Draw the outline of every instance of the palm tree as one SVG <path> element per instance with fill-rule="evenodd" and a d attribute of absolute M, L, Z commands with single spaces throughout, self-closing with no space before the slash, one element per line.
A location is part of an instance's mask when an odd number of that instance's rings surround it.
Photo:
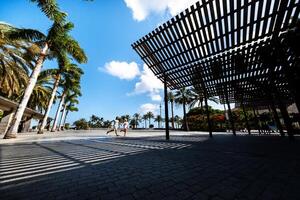
<path fill-rule="evenodd" d="M 26 88 L 24 95 L 20 104 L 12 121 L 12 125 L 6 133 L 4 138 L 15 138 L 17 134 L 19 125 L 25 109 L 37 80 L 41 70 L 43 64 L 48 55 L 56 56 L 65 53 L 71 55 L 77 62 L 82 63 L 88 61 L 83 51 L 80 47 L 77 41 L 70 37 L 68 33 L 70 32 L 73 27 L 73 23 L 66 23 L 65 20 L 66 14 L 60 11 L 57 4 L 55 0 L 50 1 L 38 0 L 31 0 L 32 2 L 36 2 L 41 9 L 46 15 L 50 19 L 54 22 L 52 26 L 49 30 L 47 36 L 40 37 L 43 39 L 39 42 L 43 44 L 41 52 L 36 61 L 35 66 L 30 77 L 29 83 Z M 9 37 L 17 39 L 22 38 L 31 39 L 37 35 L 24 35 L 22 31 L 21 32 L 14 30 L 10 31 Z M 40 36 L 44 34 L 39 33 Z"/>
<path fill-rule="evenodd" d="M 65 100 L 62 112 L 62 115 L 60 121 L 58 130 L 64 130 L 64 127 L 66 115 L 68 105 L 71 103 L 74 105 L 77 104 L 79 104 L 79 102 L 77 98 L 82 95 L 80 94 L 82 93 L 78 93 L 74 92 L 73 93 L 69 92 L 66 97 Z M 96 118 L 100 120 L 98 123 L 99 126 L 99 122 L 101 124 L 101 119 L 102 119 L 103 122 L 103 118 L 101 118 Z"/>
<path fill-rule="evenodd" d="M 81 96 L 80 89 L 80 79 L 83 72 L 80 68 L 74 68 L 73 70 L 66 74 L 65 75 L 63 82 L 63 91 L 61 96 L 59 105 L 57 109 L 53 124 L 51 131 L 53 132 L 56 131 L 57 127 L 57 123 L 59 118 L 60 112 L 65 101 L 66 96 L 71 92 L 76 94 L 77 95 Z"/>
<path fill-rule="evenodd" d="M 201 107 L 199 108 L 203 109 L 203 104 L 204 98 L 203 91 L 198 89 L 196 89 L 193 87 L 189 90 L 191 90 L 190 101 L 189 107 L 192 108 L 197 107 Z M 217 104 L 221 103 L 220 102 L 218 98 L 216 97 L 209 97 L 207 100 L 211 101 Z"/>
<path fill-rule="evenodd" d="M 155 118 L 155 122 L 157 122 L 158 129 L 159 128 L 161 128 L 161 125 L 162 117 L 159 115 L 158 114 Z"/>
<path fill-rule="evenodd" d="M 191 88 L 191 101 L 189 106 L 191 107 L 189 108 L 200 107 L 201 109 L 203 108 L 203 104 L 204 98 L 202 90 L 200 91 L 199 89 Z"/>
<path fill-rule="evenodd" d="M 172 127 L 174 130 L 174 96 L 173 92 L 169 91 L 167 97 L 168 95 L 168 100 L 171 104 L 171 115 L 172 123 Z"/>
<path fill-rule="evenodd" d="M 89 122 L 89 126 L 92 128 L 100 128 L 104 125 L 103 124 L 104 119 L 101 117 L 95 116 L 97 115 L 92 115 L 90 118 Z"/>
<path fill-rule="evenodd" d="M 148 118 L 148 117 L 145 113 L 142 117 L 142 118 L 144 121 L 144 128 L 148 127 L 147 126 L 146 122 Z"/>
<path fill-rule="evenodd" d="M 177 126 L 178 129 L 181 124 L 182 120 L 177 114 L 174 118 L 175 122 Z"/>
<path fill-rule="evenodd" d="M 139 123 L 141 119 L 140 120 L 141 117 L 139 113 L 135 113 L 133 116 L 133 117 L 135 120 L 135 128 L 137 128 L 138 124 Z"/>
<path fill-rule="evenodd" d="M 76 71 L 78 67 L 76 64 L 71 64 L 69 63 L 69 59 L 65 56 L 67 55 L 62 55 L 58 57 L 59 65 L 59 69 L 53 70 L 53 74 L 55 81 L 53 85 L 51 98 L 50 98 L 46 112 L 45 112 L 41 126 L 39 128 L 38 134 L 42 134 L 46 125 L 49 114 L 53 104 L 59 85 L 60 82 L 62 78 L 64 79 L 70 73 L 76 73 Z M 66 108 L 66 104 L 65 107 L 63 108 Z"/>
<path fill-rule="evenodd" d="M 50 88 L 51 80 L 51 71 L 53 70 L 45 70 L 41 72 L 36 84 L 34 88 L 31 96 L 28 102 L 28 104 L 27 106 L 35 110 L 42 112 L 47 109 L 47 105 L 51 96 L 51 86 Z M 21 94 L 24 92 L 24 88 L 22 89 L 20 97 L 24 95 Z"/>
<path fill-rule="evenodd" d="M 151 119 L 154 118 L 154 114 L 153 113 L 149 111 L 149 112 L 146 113 L 147 118 L 149 121 L 149 127 L 151 124 Z"/>
<path fill-rule="evenodd" d="M 126 118 L 128 122 L 129 120 L 130 122 L 130 115 L 126 114 L 128 115 L 124 115 L 120 117 L 121 121 L 122 124 L 125 120 Z"/>
<path fill-rule="evenodd" d="M 65 127 L 66 122 L 69 112 L 78 112 L 79 109 L 78 109 L 74 103 L 70 102 L 71 103 L 67 104 L 66 108 L 66 112 L 63 122 L 62 127 Z M 103 126 L 105 126 L 104 123 Z"/>
<path fill-rule="evenodd" d="M 130 115 L 127 114 L 123 117 L 126 117 L 124 118 L 128 120 L 126 121 L 130 121 L 131 118 Z"/>
<path fill-rule="evenodd" d="M 4 23 L 0 23 L 0 33 L 3 37 L 0 37 L 0 94 L 9 98 L 14 99 L 19 96 L 20 90 L 24 88 L 28 83 L 29 78 L 28 77 L 29 72 L 33 67 L 34 57 L 39 53 L 40 49 L 37 45 L 31 42 L 24 40 L 11 40 L 8 36 L 11 30 L 18 30 L 13 27 L 9 25 Z M 25 32 L 30 30 L 24 30 Z"/>
<path fill-rule="evenodd" d="M 174 99 L 175 99 L 175 103 L 184 105 L 183 106 L 183 112 L 184 124 L 184 128 L 187 132 L 189 129 L 186 114 L 186 105 L 190 103 L 191 99 L 191 90 L 187 88 L 183 87 L 175 92 Z"/>

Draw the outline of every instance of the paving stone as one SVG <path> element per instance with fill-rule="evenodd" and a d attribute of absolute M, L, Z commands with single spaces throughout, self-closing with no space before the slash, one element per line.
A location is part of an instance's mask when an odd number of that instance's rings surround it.
<path fill-rule="evenodd" d="M 299 199 L 300 193 L 300 161 L 299 157 L 300 147 L 298 137 L 292 146 L 288 140 L 280 140 L 272 136 L 242 136 L 234 137 L 223 135 L 216 135 L 213 140 L 207 140 L 207 136 L 177 136 L 169 142 L 164 141 L 162 137 L 136 138 L 121 138 L 105 140 L 97 139 L 58 141 L 35 143 L 0 145 L 1 154 L 0 163 L 0 187 L 1 199 L 28 199 L 32 200 L 39 199 L 129 199 L 159 199 L 166 200 L 170 199 L 213 200 L 237 199 L 241 200 L 268 199 Z M 108 160 L 102 160 L 104 155 L 111 158 Z M 16 166 L 20 170 L 25 170 L 26 174 L 16 170 Z M 68 166 L 65 161 L 76 165 Z M 182 148 L 176 148 L 181 145 L 189 146 Z M 160 149 L 148 148 L 156 146 Z M 117 155 L 122 155 L 122 157 L 113 157 Z M 11 176 L 2 176 L 6 173 Z"/>

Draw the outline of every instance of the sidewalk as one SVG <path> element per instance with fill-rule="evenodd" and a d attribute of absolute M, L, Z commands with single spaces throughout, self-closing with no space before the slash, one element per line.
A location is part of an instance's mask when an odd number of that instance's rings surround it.
<path fill-rule="evenodd" d="M 68 140 L 84 139 L 107 138 L 112 138 L 117 136 L 112 132 L 106 135 L 106 129 L 100 129 L 98 130 L 73 130 L 54 132 L 46 132 L 43 134 L 38 134 L 35 132 L 23 133 L 19 133 L 16 139 L 7 139 L 9 140 L 0 139 L 0 144 L 9 144 L 29 142 L 55 141 Z M 129 131 L 126 137 L 130 138 L 135 137 L 146 137 L 165 136 L 165 132 L 161 130 L 129 130 Z M 208 132 L 194 132 L 174 131 L 170 131 L 170 136 L 177 136 L 182 135 L 186 136 L 193 135 L 208 135 Z M 123 133 L 119 133 L 119 138 L 123 137 Z M 4 135 L 0 135 L 1 139 Z"/>
<path fill-rule="evenodd" d="M 11 200 L 16 199 L 28 200 L 49 199 L 57 200 L 61 199 L 80 200 L 90 199 L 109 200 L 158 200 L 226 200 L 285 199 L 293 200 L 300 198 L 300 154 L 299 136 L 292 143 L 286 138 L 275 136 L 249 136 L 245 134 L 235 137 L 230 134 L 216 134 L 213 138 L 209 138 L 207 133 L 192 133 L 171 132 L 171 141 L 165 141 L 163 132 L 130 132 L 130 137 L 122 137 L 108 136 L 102 131 L 75 132 L 53 133 L 47 133 L 41 136 L 32 133 L 20 135 L 18 139 L 6 141 L 1 140 L 0 150 L 1 154 L 0 165 L 0 187 L 1 199 Z M 142 135 L 145 137 L 133 137 Z"/>

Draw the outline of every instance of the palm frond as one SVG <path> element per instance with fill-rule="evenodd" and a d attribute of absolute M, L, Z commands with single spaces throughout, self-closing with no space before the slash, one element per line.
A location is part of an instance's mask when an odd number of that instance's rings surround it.
<path fill-rule="evenodd" d="M 57 0 L 29 0 L 32 2 L 37 3 L 38 6 L 41 10 L 49 19 L 53 21 L 60 22 L 64 21 L 67 15 L 67 14 L 61 11 L 60 10 L 58 5 L 56 1 Z"/>
<path fill-rule="evenodd" d="M 42 41 L 46 39 L 46 36 L 42 33 L 39 31 L 32 29 L 23 29 L 12 27 L 10 27 L 8 31 L 4 34 L 2 36 L 12 40 L 24 40 L 33 42 L 38 41 Z"/>

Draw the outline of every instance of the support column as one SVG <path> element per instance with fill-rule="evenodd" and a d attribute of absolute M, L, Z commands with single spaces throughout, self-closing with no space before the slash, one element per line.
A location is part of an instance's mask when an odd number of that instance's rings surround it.
<path fill-rule="evenodd" d="M 3 117 L 0 122 L 0 135 L 3 134 L 5 134 L 8 129 L 12 119 L 14 115 L 14 112 L 12 111 L 10 112 L 6 111 L 3 113 Z"/>
<path fill-rule="evenodd" d="M 279 131 L 281 136 L 283 137 L 285 135 L 280 121 L 278 114 L 276 110 L 276 109 L 275 105 L 273 101 L 271 101 L 271 105 L 270 105 L 273 115 L 277 128 Z"/>
<path fill-rule="evenodd" d="M 209 131 L 209 137 L 212 137 L 212 128 L 210 119 L 209 110 L 207 99 L 207 95 L 205 90 L 204 95 L 204 97 L 206 110 L 207 120 Z"/>
<path fill-rule="evenodd" d="M 169 140 L 170 136 L 169 138 L 169 123 L 168 108 L 168 96 L 167 92 L 168 93 L 166 77 L 164 79 L 164 93 L 165 109 L 165 128 L 166 136 L 166 140 Z"/>
<path fill-rule="evenodd" d="M 232 131 L 234 136 L 236 136 L 235 124 L 234 123 L 233 116 L 231 110 L 230 104 L 228 98 L 228 94 L 226 93 L 225 97 L 226 95 L 226 101 L 228 109 L 228 113 L 229 119 L 231 125 Z"/>
<path fill-rule="evenodd" d="M 27 132 L 29 132 L 30 127 L 31 123 L 32 117 L 30 117 L 24 121 L 24 125 L 21 131 L 22 133 Z"/>
<path fill-rule="evenodd" d="M 279 108 L 285 124 L 289 138 L 293 140 L 294 138 L 293 134 L 294 130 L 293 131 L 292 123 L 287 110 L 285 105 L 280 101 L 279 102 Z"/>
<path fill-rule="evenodd" d="M 244 104 L 242 101 L 241 106 L 242 104 L 243 113 L 245 117 L 246 127 L 248 131 L 249 136 L 251 134 L 251 130 L 249 124 L 247 113 L 246 113 Z"/>

